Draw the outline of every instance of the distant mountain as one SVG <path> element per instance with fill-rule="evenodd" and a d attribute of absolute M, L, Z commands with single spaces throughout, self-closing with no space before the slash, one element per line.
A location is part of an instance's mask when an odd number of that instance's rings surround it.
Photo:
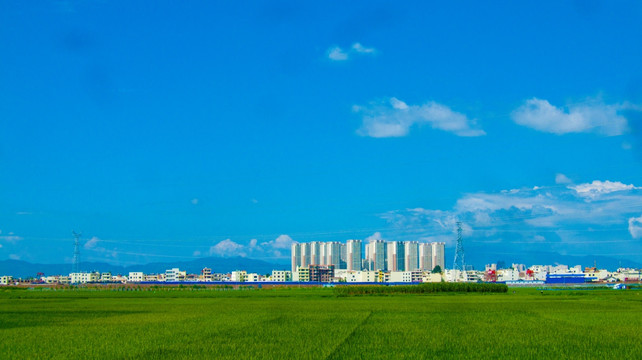
<path fill-rule="evenodd" d="M 110 272 L 113 274 L 126 274 L 137 271 L 148 273 L 163 273 L 168 269 L 177 267 L 190 273 L 200 273 L 204 267 L 212 268 L 212 272 L 221 273 L 227 273 L 236 270 L 244 270 L 264 274 L 271 273 L 272 270 L 289 270 L 289 265 L 271 263 L 260 260 L 238 257 L 225 258 L 213 257 L 206 258 L 199 258 L 192 261 L 152 263 L 139 265 L 121 266 L 98 262 L 82 262 L 81 267 L 82 271 L 87 271 Z M 0 275 L 10 275 L 17 278 L 35 277 L 40 271 L 46 275 L 69 274 L 72 268 L 72 264 L 35 264 L 19 260 L 0 260 Z"/>

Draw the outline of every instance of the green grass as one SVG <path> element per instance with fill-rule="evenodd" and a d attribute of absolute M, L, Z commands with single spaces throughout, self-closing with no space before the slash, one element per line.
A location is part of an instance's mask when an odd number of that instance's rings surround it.
<path fill-rule="evenodd" d="M 542 293 L 532 289 L 511 289 L 506 293 L 387 294 L 383 296 L 337 296 L 332 289 L 312 288 L 308 289 L 216 290 L 97 291 L 93 290 L 44 291 L 28 290 L 0 290 L 0 359 L 166 359 L 170 358 L 201 359 L 451 359 L 541 359 L 638 359 L 642 353 L 642 291 L 551 291 Z"/>

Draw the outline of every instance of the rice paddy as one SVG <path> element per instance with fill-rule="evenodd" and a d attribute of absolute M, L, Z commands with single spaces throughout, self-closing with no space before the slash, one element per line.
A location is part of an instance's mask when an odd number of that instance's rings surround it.
<path fill-rule="evenodd" d="M 482 359 L 489 358 L 638 359 L 642 351 L 642 291 L 629 290 L 567 291 L 540 292 L 534 289 L 510 289 L 505 293 L 386 294 L 346 296 L 327 288 L 281 288 L 256 290 L 204 289 L 152 289 L 125 291 L 82 289 L 60 291 L 26 290 L 0 290 L 0 358 L 5 359 L 283 359 Z"/>

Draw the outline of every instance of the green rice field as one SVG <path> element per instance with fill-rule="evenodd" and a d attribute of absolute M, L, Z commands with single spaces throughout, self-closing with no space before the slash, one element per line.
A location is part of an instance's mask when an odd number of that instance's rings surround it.
<path fill-rule="evenodd" d="M 534 289 L 510 289 L 505 293 L 463 293 L 346 295 L 329 288 L 280 288 L 252 290 L 163 288 L 123 291 L 86 289 L 56 290 L 9 290 L 0 288 L 0 359 L 429 359 L 640 359 L 642 352 L 642 290 L 542 291 Z"/>

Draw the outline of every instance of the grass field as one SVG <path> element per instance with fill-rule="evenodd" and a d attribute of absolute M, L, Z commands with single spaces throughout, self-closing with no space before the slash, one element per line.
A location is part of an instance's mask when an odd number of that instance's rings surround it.
<path fill-rule="evenodd" d="M 89 290 L 64 291 L 0 290 L 0 359 L 168 359 L 172 358 L 211 359 L 459 359 L 511 358 L 530 359 L 640 359 L 642 352 L 642 291 L 548 291 L 543 294 L 533 289 L 511 289 L 506 294 L 421 294 L 370 296 L 337 296 L 331 288 L 302 289 L 220 290 L 93 291 Z"/>

